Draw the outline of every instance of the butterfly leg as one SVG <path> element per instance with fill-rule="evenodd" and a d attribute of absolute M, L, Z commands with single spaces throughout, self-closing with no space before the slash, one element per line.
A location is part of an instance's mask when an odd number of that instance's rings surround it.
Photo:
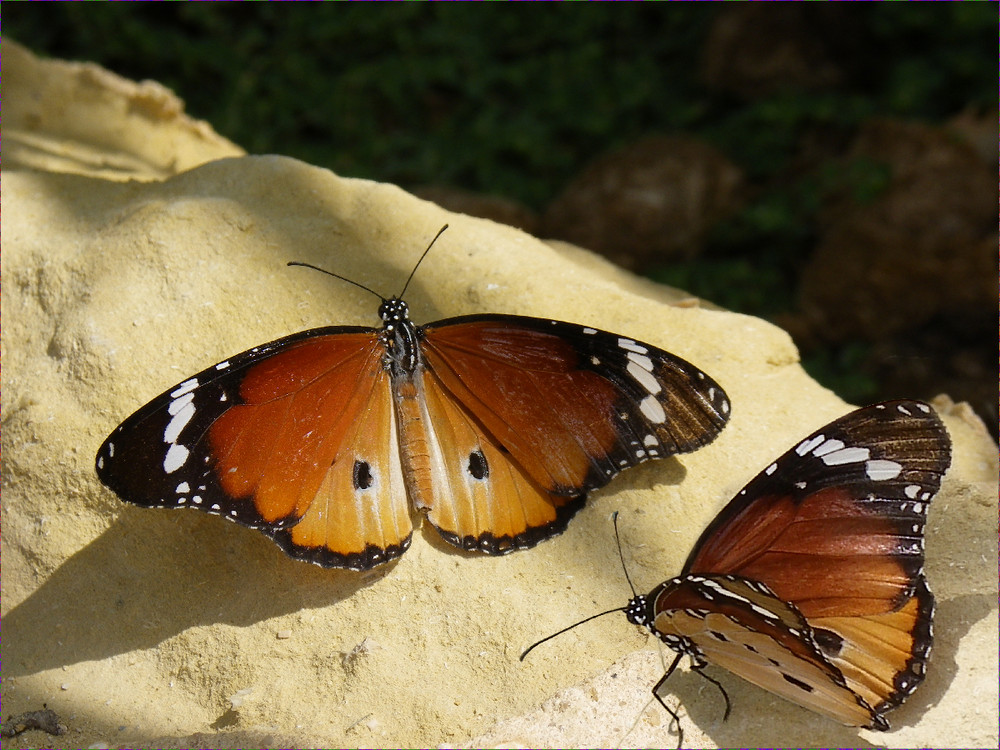
<path fill-rule="evenodd" d="M 667 713 L 672 717 L 672 723 L 677 727 L 678 737 L 678 749 L 683 745 L 683 730 L 681 726 L 679 715 L 667 705 L 659 693 L 660 688 L 672 674 L 676 668 L 683 654 L 678 653 L 674 660 L 659 681 L 657 682 L 652 691 L 654 696 Z"/>

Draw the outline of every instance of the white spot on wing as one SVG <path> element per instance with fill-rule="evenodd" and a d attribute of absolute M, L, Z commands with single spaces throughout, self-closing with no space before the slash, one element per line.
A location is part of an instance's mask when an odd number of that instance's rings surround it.
<path fill-rule="evenodd" d="M 633 379 L 651 395 L 655 395 L 661 391 L 660 384 L 652 374 L 634 361 L 630 361 L 626 369 Z M 635 355 L 629 354 L 630 359 Z"/>
<path fill-rule="evenodd" d="M 628 359 L 648 372 L 653 372 L 653 364 L 650 358 L 647 356 L 633 352 L 630 352 L 627 356 Z"/>
<path fill-rule="evenodd" d="M 825 441 L 825 437 L 822 435 L 818 435 L 813 438 L 805 440 L 796 447 L 795 451 L 798 455 L 803 456 L 811 452 L 815 448 L 820 445 Z"/>
<path fill-rule="evenodd" d="M 640 411 L 649 421 L 655 424 L 662 424 L 667 418 L 662 405 L 651 395 L 643 399 L 640 403 Z"/>
<path fill-rule="evenodd" d="M 183 494 L 187 494 L 190 490 L 190 485 L 186 482 L 181 482 L 176 486 L 175 492 L 179 495 Z"/>
<path fill-rule="evenodd" d="M 592 328 L 586 327 L 584 327 L 581 332 L 586 335 L 593 335 L 597 333 L 597 330 Z"/>
<path fill-rule="evenodd" d="M 905 487 L 904 492 L 907 497 L 911 499 L 915 499 L 918 495 L 920 488 L 918 485 L 909 485 Z"/>
<path fill-rule="evenodd" d="M 618 346 L 622 349 L 640 354 L 644 354 L 648 353 L 648 349 L 633 340 L 625 338 L 618 338 Z"/>
<path fill-rule="evenodd" d="M 184 408 L 189 404 L 193 403 L 194 394 L 189 392 L 172 400 L 168 406 L 168 413 L 175 416 L 180 410 Z"/>
<path fill-rule="evenodd" d="M 197 378 L 192 378 L 178 385 L 176 390 L 169 394 L 172 399 L 177 399 L 189 393 L 199 386 Z"/>
<path fill-rule="evenodd" d="M 227 369 L 230 365 L 229 361 L 227 360 L 216 365 L 215 368 L 217 370 L 222 370 Z"/>
<path fill-rule="evenodd" d="M 900 473 L 902 469 L 901 465 L 893 461 L 885 460 L 871 460 L 866 462 L 866 472 L 869 478 L 875 481 L 883 481 L 896 478 Z"/>
<path fill-rule="evenodd" d="M 184 445 L 171 444 L 164 458 L 163 465 L 164 472 L 168 474 L 172 473 L 182 467 L 186 461 L 189 455 L 188 449 Z"/>
<path fill-rule="evenodd" d="M 764 473 L 769 476 L 773 474 L 777 469 L 777 465 L 776 463 L 772 463 L 771 465 L 766 468 Z"/>
<path fill-rule="evenodd" d="M 812 451 L 813 455 L 820 457 L 824 455 L 844 448 L 844 444 L 841 440 L 831 439 L 830 440 L 826 440 Z"/>
<path fill-rule="evenodd" d="M 842 465 L 867 461 L 870 455 L 870 451 L 866 448 L 856 447 L 848 447 L 825 454 L 821 456 L 822 461 L 828 466 Z"/>
<path fill-rule="evenodd" d="M 190 400 L 184 400 L 191 398 L 191 393 L 189 396 L 171 403 L 169 409 L 174 415 L 166 427 L 164 432 L 163 441 L 166 443 L 175 444 L 181 432 L 195 414 L 195 408 L 193 404 Z M 176 412 L 173 409 L 175 404 L 179 404 L 181 401 L 185 401 Z"/>

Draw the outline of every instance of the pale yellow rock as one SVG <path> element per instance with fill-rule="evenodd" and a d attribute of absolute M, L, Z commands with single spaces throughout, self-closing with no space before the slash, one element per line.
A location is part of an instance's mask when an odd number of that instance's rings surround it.
<path fill-rule="evenodd" d="M 2 698 L 5 717 L 48 704 L 70 729 L 58 742 L 65 746 L 174 745 L 666 745 L 677 742 L 660 707 L 645 708 L 661 669 L 653 640 L 615 614 L 587 624 L 517 661 L 523 647 L 562 626 L 628 599 L 608 518 L 619 509 L 626 557 L 636 584 L 645 590 L 676 573 L 702 528 L 740 486 L 795 440 L 850 408 L 804 375 L 787 334 L 760 320 L 682 303 L 688 296 L 638 280 L 578 249 L 552 247 L 513 229 L 445 212 L 392 186 L 347 178 L 283 157 L 227 158 L 240 150 L 184 116 L 155 85 L 157 106 L 136 109 L 137 86 L 93 67 L 39 61 L 4 40 L 3 310 L 3 497 Z M 99 484 L 92 467 L 97 446 L 119 421 L 163 389 L 238 351 L 304 328 L 332 324 L 377 324 L 375 299 L 348 285 L 284 263 L 293 259 L 316 263 L 388 294 L 398 292 L 419 253 L 444 222 L 450 225 L 406 294 L 416 321 L 487 311 L 554 317 L 613 330 L 663 346 L 705 369 L 726 388 L 733 402 L 733 421 L 714 444 L 698 452 L 629 470 L 592 498 L 563 535 L 526 552 L 493 559 L 454 551 L 425 529 L 397 565 L 364 576 L 291 561 L 262 535 L 199 513 L 141 509 L 126 505 Z M 716 670 L 733 700 L 733 717 L 721 724 L 721 701 L 714 688 L 687 671 L 674 675 L 666 698 L 680 708 L 687 741 L 698 744 L 997 746 L 997 449 L 969 408 L 940 399 L 938 405 L 955 441 L 955 462 L 929 515 L 926 570 L 939 600 L 937 644 L 926 682 L 890 719 L 898 729 L 887 735 L 843 728 Z M 53 742 L 37 733 L 5 741 L 3 747 Z M 8 161 L 12 128 L 23 151 Z"/>

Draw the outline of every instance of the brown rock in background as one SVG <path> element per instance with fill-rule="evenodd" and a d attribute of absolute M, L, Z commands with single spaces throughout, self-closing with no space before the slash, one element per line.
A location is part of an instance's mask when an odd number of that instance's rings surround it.
<path fill-rule="evenodd" d="M 541 233 L 545 236 L 568 241 L 595 251 L 628 268 L 642 269 L 676 258 L 692 258 L 701 250 L 705 235 L 713 223 L 730 214 L 738 207 L 743 178 L 741 170 L 714 148 L 696 139 L 679 136 L 650 136 L 595 160 L 551 203 L 542 220 Z"/>
<path fill-rule="evenodd" d="M 823 38 L 823 33 L 841 14 L 812 7 L 802 7 L 795 3 L 778 5 L 737 4 L 717 16 L 709 34 L 702 59 L 702 79 L 710 89 L 729 92 L 746 99 L 764 97 L 786 88 L 807 89 L 821 88 L 839 83 L 844 76 Z"/>
<path fill-rule="evenodd" d="M 864 126 L 848 157 L 886 164 L 891 172 L 888 188 L 872 202 L 862 204 L 848 197 L 828 210 L 829 223 L 818 247 L 801 276 L 800 304 L 811 334 L 818 340 L 837 342 L 852 338 L 881 340 L 940 315 L 976 315 L 995 308 L 997 273 L 996 252 L 997 178 L 972 149 L 943 130 L 919 124 L 882 120 Z"/>

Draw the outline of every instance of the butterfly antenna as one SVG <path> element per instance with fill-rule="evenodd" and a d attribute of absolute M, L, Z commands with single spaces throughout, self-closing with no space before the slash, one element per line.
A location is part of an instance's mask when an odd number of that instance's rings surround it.
<path fill-rule="evenodd" d="M 625 576 L 634 597 L 637 596 L 637 592 L 630 578 L 624 559 L 619 534 L 618 526 L 617 524 L 619 512 L 615 511 L 612 517 L 617 547 L 618 547 L 619 556 Z"/>
<path fill-rule="evenodd" d="M 331 276 L 346 282 L 364 290 L 374 295 L 384 302 L 387 300 L 377 292 L 362 284 L 353 280 L 305 262 L 292 261 L 287 263 L 287 266 L 297 266 L 309 268 Z"/>
<path fill-rule="evenodd" d="M 449 225 L 445 224 L 437 233 L 421 256 L 412 270 L 402 290 L 398 296 L 400 299 L 404 296 L 409 284 L 420 265 L 442 233 L 447 229 Z"/>
<path fill-rule="evenodd" d="M 588 617 L 564 628 L 536 642 L 527 648 L 519 658 L 522 662 L 528 654 L 538 646 L 576 627 L 599 617 L 616 612 L 623 612 L 625 607 L 614 608 Z"/>

